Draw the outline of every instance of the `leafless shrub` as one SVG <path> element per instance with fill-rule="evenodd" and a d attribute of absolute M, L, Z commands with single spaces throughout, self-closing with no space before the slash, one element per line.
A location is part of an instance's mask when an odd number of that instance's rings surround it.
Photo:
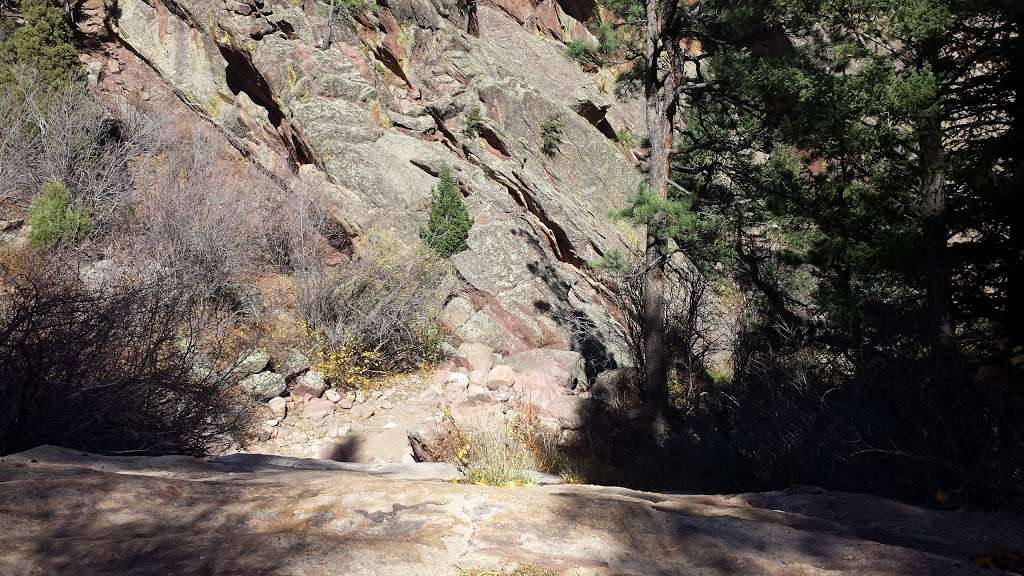
<path fill-rule="evenodd" d="M 237 395 L 233 381 L 223 372 L 197 368 L 203 359 L 220 357 L 223 328 L 229 317 L 222 308 L 212 307 L 193 287 L 163 273 L 143 278 L 122 278 L 95 289 L 83 284 L 75 261 L 53 253 L 44 256 L 26 255 L 21 262 L 6 261 L 0 271 L 0 291 L 5 295 L 0 310 L 0 455 L 23 450 L 42 444 L 53 444 L 106 453 L 119 452 L 204 454 L 244 437 L 250 424 L 252 404 Z"/>
<path fill-rule="evenodd" d="M 346 263 L 330 271 L 321 266 L 313 266 L 297 271 L 301 313 L 310 327 L 323 338 L 324 368 L 330 378 L 332 372 L 346 382 L 366 375 L 399 371 L 417 367 L 425 361 L 435 359 L 439 352 L 440 336 L 437 320 L 443 304 L 454 288 L 454 276 L 447 262 L 440 259 L 419 242 L 405 243 L 393 237 L 381 235 L 372 237 L 358 254 Z"/>
<path fill-rule="evenodd" d="M 264 242 L 266 247 L 264 257 L 267 263 L 286 273 L 324 274 L 326 254 L 332 250 L 332 236 L 335 232 L 330 228 L 331 221 L 321 197 L 313 190 L 301 186 L 295 188 L 273 208 L 272 214 L 268 220 Z"/>
<path fill-rule="evenodd" d="M 58 180 L 67 186 L 74 200 L 89 209 L 94 230 L 100 235 L 105 234 L 114 220 L 128 205 L 133 183 L 132 164 L 160 149 L 162 124 L 128 107 L 116 110 L 108 110 L 82 85 L 70 82 L 54 90 L 47 89 L 26 69 L 14 75 L 17 79 L 14 89 L 0 96 L 0 199 L 22 206 L 26 205 L 46 181 Z"/>
<path fill-rule="evenodd" d="M 266 227 L 262 221 L 270 206 L 270 183 L 247 167 L 221 157 L 215 143 L 201 131 L 171 141 L 162 152 L 139 169 L 138 185 L 134 195 L 132 217 L 123 227 L 119 238 L 114 242 L 123 261 L 171 272 L 188 281 L 208 297 L 224 296 L 226 291 L 247 276 L 266 251 Z"/>
<path fill-rule="evenodd" d="M 666 267 L 665 322 L 666 332 L 665 348 L 669 356 L 672 382 L 670 387 L 675 405 L 688 411 L 692 410 L 701 391 L 712 356 L 723 347 L 716 329 L 718 315 L 715 306 L 715 281 L 681 257 L 671 259 Z M 644 363 L 644 344 L 642 330 L 644 291 L 644 262 L 642 254 L 632 254 L 616 266 L 606 269 L 615 308 L 620 312 L 618 330 L 615 336 L 627 354 L 631 365 L 637 368 L 636 374 L 642 375 Z"/>

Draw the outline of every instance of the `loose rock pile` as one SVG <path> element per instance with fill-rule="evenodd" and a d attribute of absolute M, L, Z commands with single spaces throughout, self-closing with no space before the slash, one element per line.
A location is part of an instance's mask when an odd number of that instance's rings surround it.
<path fill-rule="evenodd" d="M 262 424 L 256 443 L 246 448 L 251 452 L 367 463 L 410 462 L 415 460 L 409 437 L 427 443 L 447 417 L 462 429 L 499 426 L 519 411 L 529 410 L 551 433 L 565 435 L 582 428 L 597 402 L 587 390 L 582 357 L 576 352 L 552 349 L 531 349 L 508 356 L 497 354 L 488 346 L 478 343 L 463 343 L 432 371 L 409 375 L 373 391 L 343 390 L 329 387 L 322 374 L 310 367 L 310 362 L 296 351 L 288 351 L 279 358 L 257 351 L 240 360 L 238 369 L 253 372 L 241 382 L 247 391 L 266 403 L 267 418 Z"/>

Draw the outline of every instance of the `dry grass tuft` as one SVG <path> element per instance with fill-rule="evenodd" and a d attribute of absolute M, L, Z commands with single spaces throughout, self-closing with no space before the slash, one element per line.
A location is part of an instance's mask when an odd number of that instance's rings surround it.
<path fill-rule="evenodd" d="M 567 576 L 566 573 L 540 567 L 527 565 L 520 565 L 512 569 L 506 568 L 501 568 L 467 569 L 459 568 L 459 572 L 460 576 Z"/>

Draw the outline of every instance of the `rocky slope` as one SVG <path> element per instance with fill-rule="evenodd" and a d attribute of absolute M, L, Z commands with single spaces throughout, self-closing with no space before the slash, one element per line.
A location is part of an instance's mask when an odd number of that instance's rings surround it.
<path fill-rule="evenodd" d="M 576 352 L 546 349 L 528 350 L 507 358 L 496 356 L 486 344 L 462 344 L 439 366 L 394 378 L 372 391 L 341 391 L 329 388 L 321 377 L 297 351 L 293 356 L 304 360 L 291 369 L 284 369 L 285 362 L 266 363 L 271 355 L 255 352 L 244 361 L 255 374 L 242 382 L 255 378 L 279 382 L 279 387 L 267 390 L 270 397 L 257 436 L 243 449 L 247 452 L 365 463 L 406 463 L 430 458 L 429 450 L 449 421 L 466 433 L 480 428 L 504 429 L 524 407 L 536 416 L 536 422 L 557 441 L 571 441 L 582 427 L 593 424 L 590 412 L 606 390 L 599 385 L 585 391 L 582 385 L 582 357 Z"/>
<path fill-rule="evenodd" d="M 305 574 L 437 576 L 468 569 L 528 564 L 580 575 L 693 575 L 782 574 L 935 575 L 993 574 L 977 564 L 1010 566 L 1011 550 L 1024 548 L 1024 523 L 1019 517 L 963 512 L 930 511 L 871 497 L 799 488 L 776 493 L 723 496 L 677 496 L 589 486 L 559 486 L 498 489 L 442 482 L 453 473 L 443 465 L 425 464 L 378 466 L 240 455 L 205 461 L 182 457 L 112 458 L 44 447 L 0 460 L 0 573 L 24 575 L 272 575 Z"/>
<path fill-rule="evenodd" d="M 635 239 L 635 232 L 607 216 L 635 186 L 637 174 L 634 152 L 616 143 L 616 131 L 643 132 L 639 102 L 619 99 L 609 85 L 565 58 L 560 39 L 589 34 L 577 18 L 589 17 L 596 7 L 586 2 L 503 2 L 479 7 L 480 38 L 465 34 L 466 20 L 454 0 L 397 0 L 370 11 L 342 8 L 328 49 L 320 49 L 324 29 L 323 6 L 311 0 L 108 0 L 105 7 L 88 0 L 82 26 L 89 35 L 122 45 L 146 62 L 195 113 L 217 125 L 232 143 L 291 189 L 307 187 L 324 194 L 349 241 L 357 245 L 362 236 L 384 230 L 412 238 L 425 220 L 428 200 L 441 164 L 452 164 L 474 220 L 468 250 L 453 259 L 466 288 L 452 327 L 464 341 L 481 341 L 504 353 L 539 347 L 572 348 L 574 335 L 565 329 L 567 316 L 601 333 L 608 322 L 600 288 L 588 274 L 588 262 Z M 552 155 L 542 152 L 541 124 L 554 117 L 563 122 L 562 143 Z M 482 121 L 475 135 L 463 130 L 472 109 L 479 109 Z"/>

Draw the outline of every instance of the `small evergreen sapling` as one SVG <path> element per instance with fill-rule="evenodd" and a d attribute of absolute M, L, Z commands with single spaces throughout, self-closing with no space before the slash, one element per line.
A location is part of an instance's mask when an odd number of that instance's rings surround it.
<path fill-rule="evenodd" d="M 483 122 L 479 106 L 473 106 L 467 110 L 463 131 L 462 132 L 465 137 L 472 138 L 478 135 L 481 126 Z"/>
<path fill-rule="evenodd" d="M 562 135 L 564 128 L 563 117 L 559 114 L 555 114 L 548 117 L 541 125 L 542 147 L 543 152 L 548 156 L 554 156 L 562 142 Z"/>
<path fill-rule="evenodd" d="M 29 235 L 30 244 L 38 248 L 52 248 L 58 245 L 77 242 L 85 238 L 91 230 L 91 221 L 86 209 L 74 205 L 67 187 L 62 182 L 50 181 L 44 185 L 43 192 L 32 204 L 30 214 L 31 231 Z"/>
<path fill-rule="evenodd" d="M 446 258 L 466 249 L 466 243 L 472 223 L 457 183 L 452 175 L 450 166 L 446 165 L 441 168 L 439 181 L 432 195 L 428 221 L 426 226 L 420 234 L 427 245 L 441 256 Z"/>

